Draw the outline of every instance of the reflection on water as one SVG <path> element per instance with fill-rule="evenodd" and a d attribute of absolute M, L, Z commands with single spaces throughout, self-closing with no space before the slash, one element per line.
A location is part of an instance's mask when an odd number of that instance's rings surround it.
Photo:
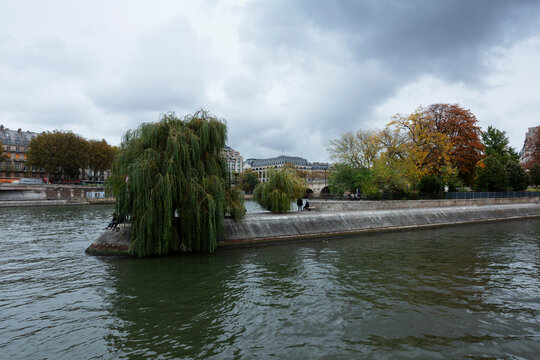
<path fill-rule="evenodd" d="M 213 254 L 141 259 L 97 258 L 83 255 L 84 249 L 102 231 L 113 208 L 101 206 L 80 207 L 0 209 L 0 275 L 0 350 L 4 358 L 214 358 L 218 359 L 253 358 L 410 358 L 534 358 L 540 351 L 540 220 L 530 220 L 444 228 L 429 230 L 366 235 L 336 240 L 261 248 L 223 251 Z"/>

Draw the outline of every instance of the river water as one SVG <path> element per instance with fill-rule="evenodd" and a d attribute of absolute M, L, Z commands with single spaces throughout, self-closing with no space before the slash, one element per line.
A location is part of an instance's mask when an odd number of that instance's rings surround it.
<path fill-rule="evenodd" d="M 211 255 L 193 255 L 143 259 L 94 257 L 85 255 L 84 250 L 104 229 L 113 207 L 100 206 L 0 208 L 0 359 L 311 359 L 482 358 L 531 359 L 540 356 L 540 220 L 528 220 L 379 234 L 270 247 L 221 251 Z"/>

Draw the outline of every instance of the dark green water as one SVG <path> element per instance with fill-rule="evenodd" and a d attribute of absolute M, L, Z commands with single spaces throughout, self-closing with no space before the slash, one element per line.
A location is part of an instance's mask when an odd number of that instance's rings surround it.
<path fill-rule="evenodd" d="M 400 358 L 425 359 L 473 358 L 534 359 L 540 355 L 540 220 L 517 221 L 406 232 L 366 235 L 360 237 L 272 247 L 224 251 L 215 254 L 143 259 L 86 257 L 84 250 L 102 231 L 113 208 L 103 206 L 57 207 L 0 209 L 0 359 L 7 359 L 244 359 L 349 359 L 358 358 L 391 359 Z"/>

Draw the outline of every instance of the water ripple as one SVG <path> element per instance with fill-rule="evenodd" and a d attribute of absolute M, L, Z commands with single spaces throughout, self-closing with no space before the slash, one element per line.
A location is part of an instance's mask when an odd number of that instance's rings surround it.
<path fill-rule="evenodd" d="M 4 359 L 46 358 L 62 359 L 143 358 L 169 359 L 316 358 L 348 359 L 353 358 L 534 358 L 540 351 L 540 221 L 534 220 L 360 236 L 335 240 L 264 248 L 226 251 L 211 255 L 194 255 L 147 259 L 99 258 L 84 255 L 84 250 L 102 231 L 112 211 L 111 206 L 0 209 L 0 232 L 3 246 L 0 251 L 0 350 Z"/>

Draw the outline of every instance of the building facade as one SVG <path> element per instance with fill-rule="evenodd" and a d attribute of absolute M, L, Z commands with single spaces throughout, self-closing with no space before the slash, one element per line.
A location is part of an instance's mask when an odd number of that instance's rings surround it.
<path fill-rule="evenodd" d="M 27 155 L 30 141 L 40 134 L 28 131 L 22 131 L 22 129 L 15 130 L 11 130 L 0 124 L 0 139 L 4 156 L 0 163 L 0 179 L 7 180 L 4 182 L 9 182 L 15 179 L 28 178 L 39 178 L 44 179 L 48 176 L 44 169 L 37 169 L 27 164 Z M 78 183 L 86 181 L 95 182 L 105 182 L 111 175 L 111 169 L 95 174 L 89 169 L 81 170 L 77 179 L 72 179 L 68 181 Z M 60 171 L 49 174 L 51 178 L 46 180 L 50 182 L 63 182 L 62 175 Z"/>
<path fill-rule="evenodd" d="M 234 179 L 235 174 L 240 174 L 243 170 L 243 158 L 238 151 L 235 150 L 228 146 L 227 146 L 222 150 L 222 154 L 226 161 L 230 177 Z"/>
<path fill-rule="evenodd" d="M 34 169 L 26 165 L 28 147 L 31 140 L 40 134 L 34 132 L 18 130 L 11 130 L 0 124 L 0 142 L 2 143 L 3 153 L 5 158 L 0 162 L 0 178 L 20 178 L 24 177 L 28 178 L 32 177 L 37 178 L 43 178 L 45 175 L 43 169 Z"/>
<path fill-rule="evenodd" d="M 525 135 L 525 139 L 523 147 L 520 153 L 520 165 L 526 168 L 530 168 L 534 162 L 535 158 L 535 152 L 539 151 L 540 149 L 537 149 L 537 144 L 535 144 L 535 140 L 538 136 L 538 132 L 540 132 L 540 126 L 535 127 L 530 127 Z"/>
<path fill-rule="evenodd" d="M 246 160 L 244 164 L 244 169 L 251 169 L 258 175 L 260 182 L 266 182 L 268 179 L 270 169 L 281 169 L 287 164 L 293 165 L 297 170 L 304 171 L 306 175 L 306 179 L 309 181 L 316 178 L 324 178 L 325 173 L 329 166 L 327 163 L 321 163 L 317 162 L 313 163 L 309 163 L 306 159 L 300 157 L 288 156 L 283 155 L 274 158 L 264 159 L 255 159 L 251 158 Z"/>

